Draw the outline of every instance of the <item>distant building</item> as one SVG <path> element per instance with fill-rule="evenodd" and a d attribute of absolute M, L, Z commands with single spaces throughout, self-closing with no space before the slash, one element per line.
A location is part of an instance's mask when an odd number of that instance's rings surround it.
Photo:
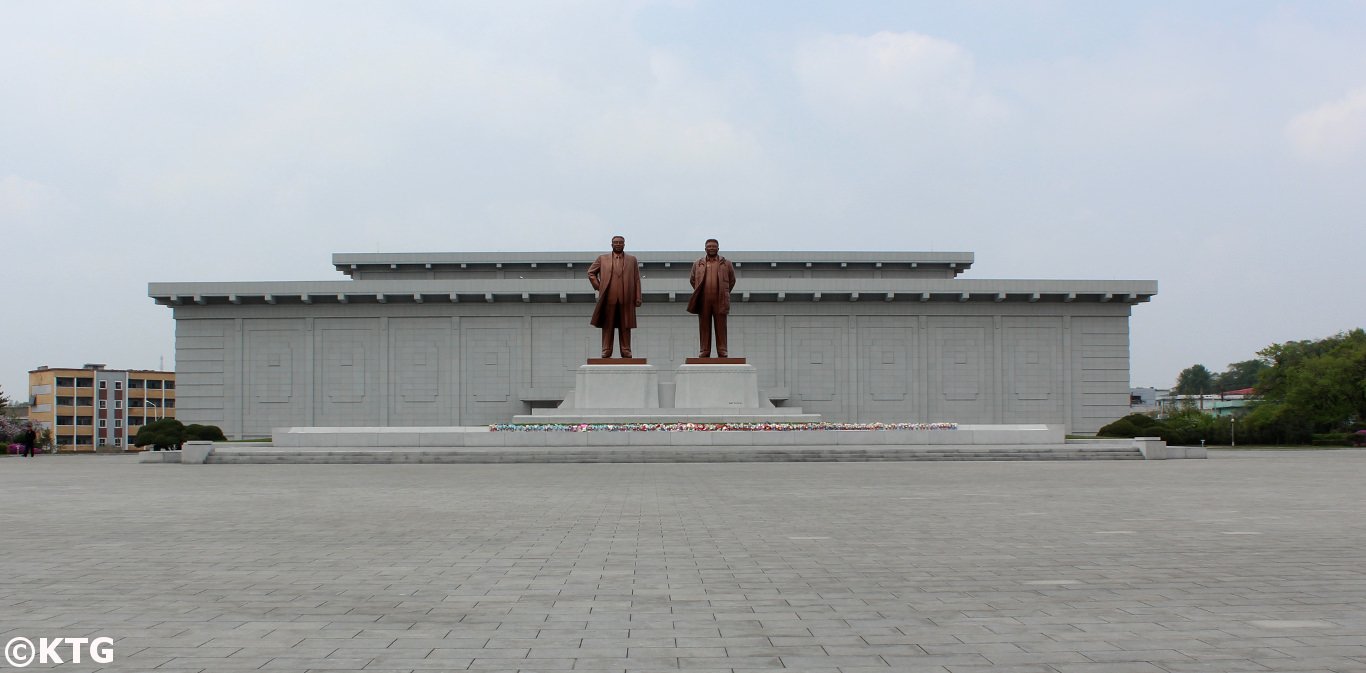
<path fill-rule="evenodd" d="M 140 427 L 151 421 L 175 417 L 175 372 L 140 370 L 112 370 L 101 364 L 87 364 L 80 368 L 51 368 L 43 366 L 29 372 L 30 420 L 52 431 L 53 440 L 60 451 L 127 450 Z"/>
<path fill-rule="evenodd" d="M 1216 394 L 1194 395 L 1173 395 L 1168 393 L 1157 398 L 1157 405 L 1160 416 L 1165 416 L 1187 407 L 1192 407 L 1218 417 L 1242 416 L 1256 397 L 1254 388 L 1245 388 Z"/>
<path fill-rule="evenodd" d="M 1169 389 L 1160 389 L 1149 387 L 1130 388 L 1130 413 L 1141 413 L 1154 412 L 1158 410 L 1158 399 L 1171 395 Z"/>
<path fill-rule="evenodd" d="M 218 425 L 229 438 L 269 437 L 274 428 L 294 426 L 471 426 L 499 423 L 562 402 L 574 388 L 577 369 L 600 352 L 600 333 L 588 324 L 596 297 L 585 272 L 599 252 L 354 253 L 333 255 L 333 264 L 346 280 L 308 281 L 151 283 L 148 295 L 173 310 L 184 422 Z M 1156 280 L 959 279 L 975 262 L 972 252 L 869 251 L 865 252 L 725 251 L 737 270 L 729 323 L 729 352 L 757 368 L 761 393 L 777 405 L 799 407 L 833 422 L 912 421 L 981 424 L 1046 423 L 1060 425 L 1072 434 L 1089 434 L 1129 412 L 1130 313 L 1158 293 Z M 695 251 L 632 251 L 640 263 L 642 300 L 633 351 L 658 368 L 661 390 L 674 385 L 675 370 L 698 351 L 698 320 L 686 312 Z"/>

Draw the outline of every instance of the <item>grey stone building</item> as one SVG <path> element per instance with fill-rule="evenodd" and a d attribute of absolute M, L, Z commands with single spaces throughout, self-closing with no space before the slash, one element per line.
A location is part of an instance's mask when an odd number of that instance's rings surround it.
<path fill-rule="evenodd" d="M 231 437 L 260 437 L 282 426 L 449 426 L 501 423 L 532 408 L 556 405 L 573 385 L 575 370 L 598 351 L 599 333 L 588 324 L 595 296 L 585 274 L 594 252 L 335 254 L 332 262 L 349 280 L 293 282 L 151 283 L 148 295 L 175 312 L 179 419 L 220 426 Z M 758 367 L 764 392 L 779 405 L 799 406 L 830 420 L 1065 424 L 1069 432 L 1087 434 L 1127 412 L 1129 404 L 1129 318 L 1132 306 L 1156 295 L 1158 283 L 1148 280 L 1006 280 L 958 278 L 974 263 L 972 253 L 940 252 L 723 252 L 735 263 L 738 279 L 732 298 L 729 353 Z M 699 252 L 633 252 L 641 262 L 644 299 L 634 353 L 660 368 L 664 380 L 697 349 L 696 317 L 686 313 L 689 268 Z"/>

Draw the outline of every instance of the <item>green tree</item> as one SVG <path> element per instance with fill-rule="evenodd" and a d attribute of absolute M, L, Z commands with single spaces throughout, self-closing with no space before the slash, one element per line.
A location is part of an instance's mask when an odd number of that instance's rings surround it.
<path fill-rule="evenodd" d="M 1268 363 L 1261 359 L 1253 359 L 1239 362 L 1231 363 L 1226 370 L 1215 377 L 1214 388 L 1217 393 L 1256 387 L 1260 373 L 1269 367 Z"/>
<path fill-rule="evenodd" d="M 9 399 L 4 393 L 3 389 L 0 389 L 0 413 L 3 413 L 10 403 Z"/>
<path fill-rule="evenodd" d="M 1196 364 L 1180 372 L 1173 392 L 1180 395 L 1199 395 L 1211 393 L 1214 387 L 1214 376 L 1210 370 L 1201 364 Z"/>
<path fill-rule="evenodd" d="M 1320 432 L 1346 428 L 1350 424 L 1366 421 L 1366 331 L 1359 328 L 1317 341 L 1305 341 L 1274 344 L 1259 353 L 1273 364 L 1261 379 L 1260 392 L 1268 403 L 1281 404 Z"/>

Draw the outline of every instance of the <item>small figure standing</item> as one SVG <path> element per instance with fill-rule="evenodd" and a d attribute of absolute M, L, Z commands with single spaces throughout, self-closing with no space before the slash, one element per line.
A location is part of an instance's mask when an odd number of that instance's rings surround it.
<path fill-rule="evenodd" d="M 687 312 L 699 315 L 700 357 L 707 358 L 712 356 L 712 329 L 714 324 L 716 342 L 716 350 L 719 357 L 728 357 L 727 328 L 727 317 L 730 306 L 730 294 L 736 283 L 734 268 L 730 261 L 719 255 L 719 242 L 715 239 L 708 239 L 705 243 L 706 256 L 695 261 L 691 271 L 690 282 L 694 290 L 688 304 Z"/>
<path fill-rule="evenodd" d="M 598 257 L 588 268 L 588 278 L 599 296 L 589 324 L 602 329 L 601 345 L 603 358 L 610 358 L 613 350 L 613 329 L 619 333 L 620 353 L 622 358 L 632 358 L 630 330 L 637 326 L 636 309 L 641 306 L 642 300 L 639 265 L 636 257 L 624 253 L 625 238 L 621 236 L 614 236 L 611 242 L 612 252 Z"/>
<path fill-rule="evenodd" d="M 34 454 L 34 449 L 37 442 L 37 428 L 30 422 L 20 436 L 20 441 L 23 447 L 23 456 L 32 458 Z"/>

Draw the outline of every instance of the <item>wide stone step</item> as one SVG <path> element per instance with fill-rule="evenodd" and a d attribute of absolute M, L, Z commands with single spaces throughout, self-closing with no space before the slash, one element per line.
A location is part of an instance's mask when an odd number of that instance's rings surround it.
<path fill-rule="evenodd" d="M 862 462 L 885 461 L 1019 461 L 1070 460 L 1143 460 L 1141 452 L 1135 448 L 1020 448 L 906 449 L 851 449 L 842 447 L 807 449 L 737 449 L 729 448 L 670 450 L 653 449 L 640 451 L 611 449 L 446 451 L 360 449 L 330 450 L 217 450 L 208 458 L 210 464 L 397 464 L 420 463 L 477 464 L 502 463 L 637 463 L 728 462 Z"/>

